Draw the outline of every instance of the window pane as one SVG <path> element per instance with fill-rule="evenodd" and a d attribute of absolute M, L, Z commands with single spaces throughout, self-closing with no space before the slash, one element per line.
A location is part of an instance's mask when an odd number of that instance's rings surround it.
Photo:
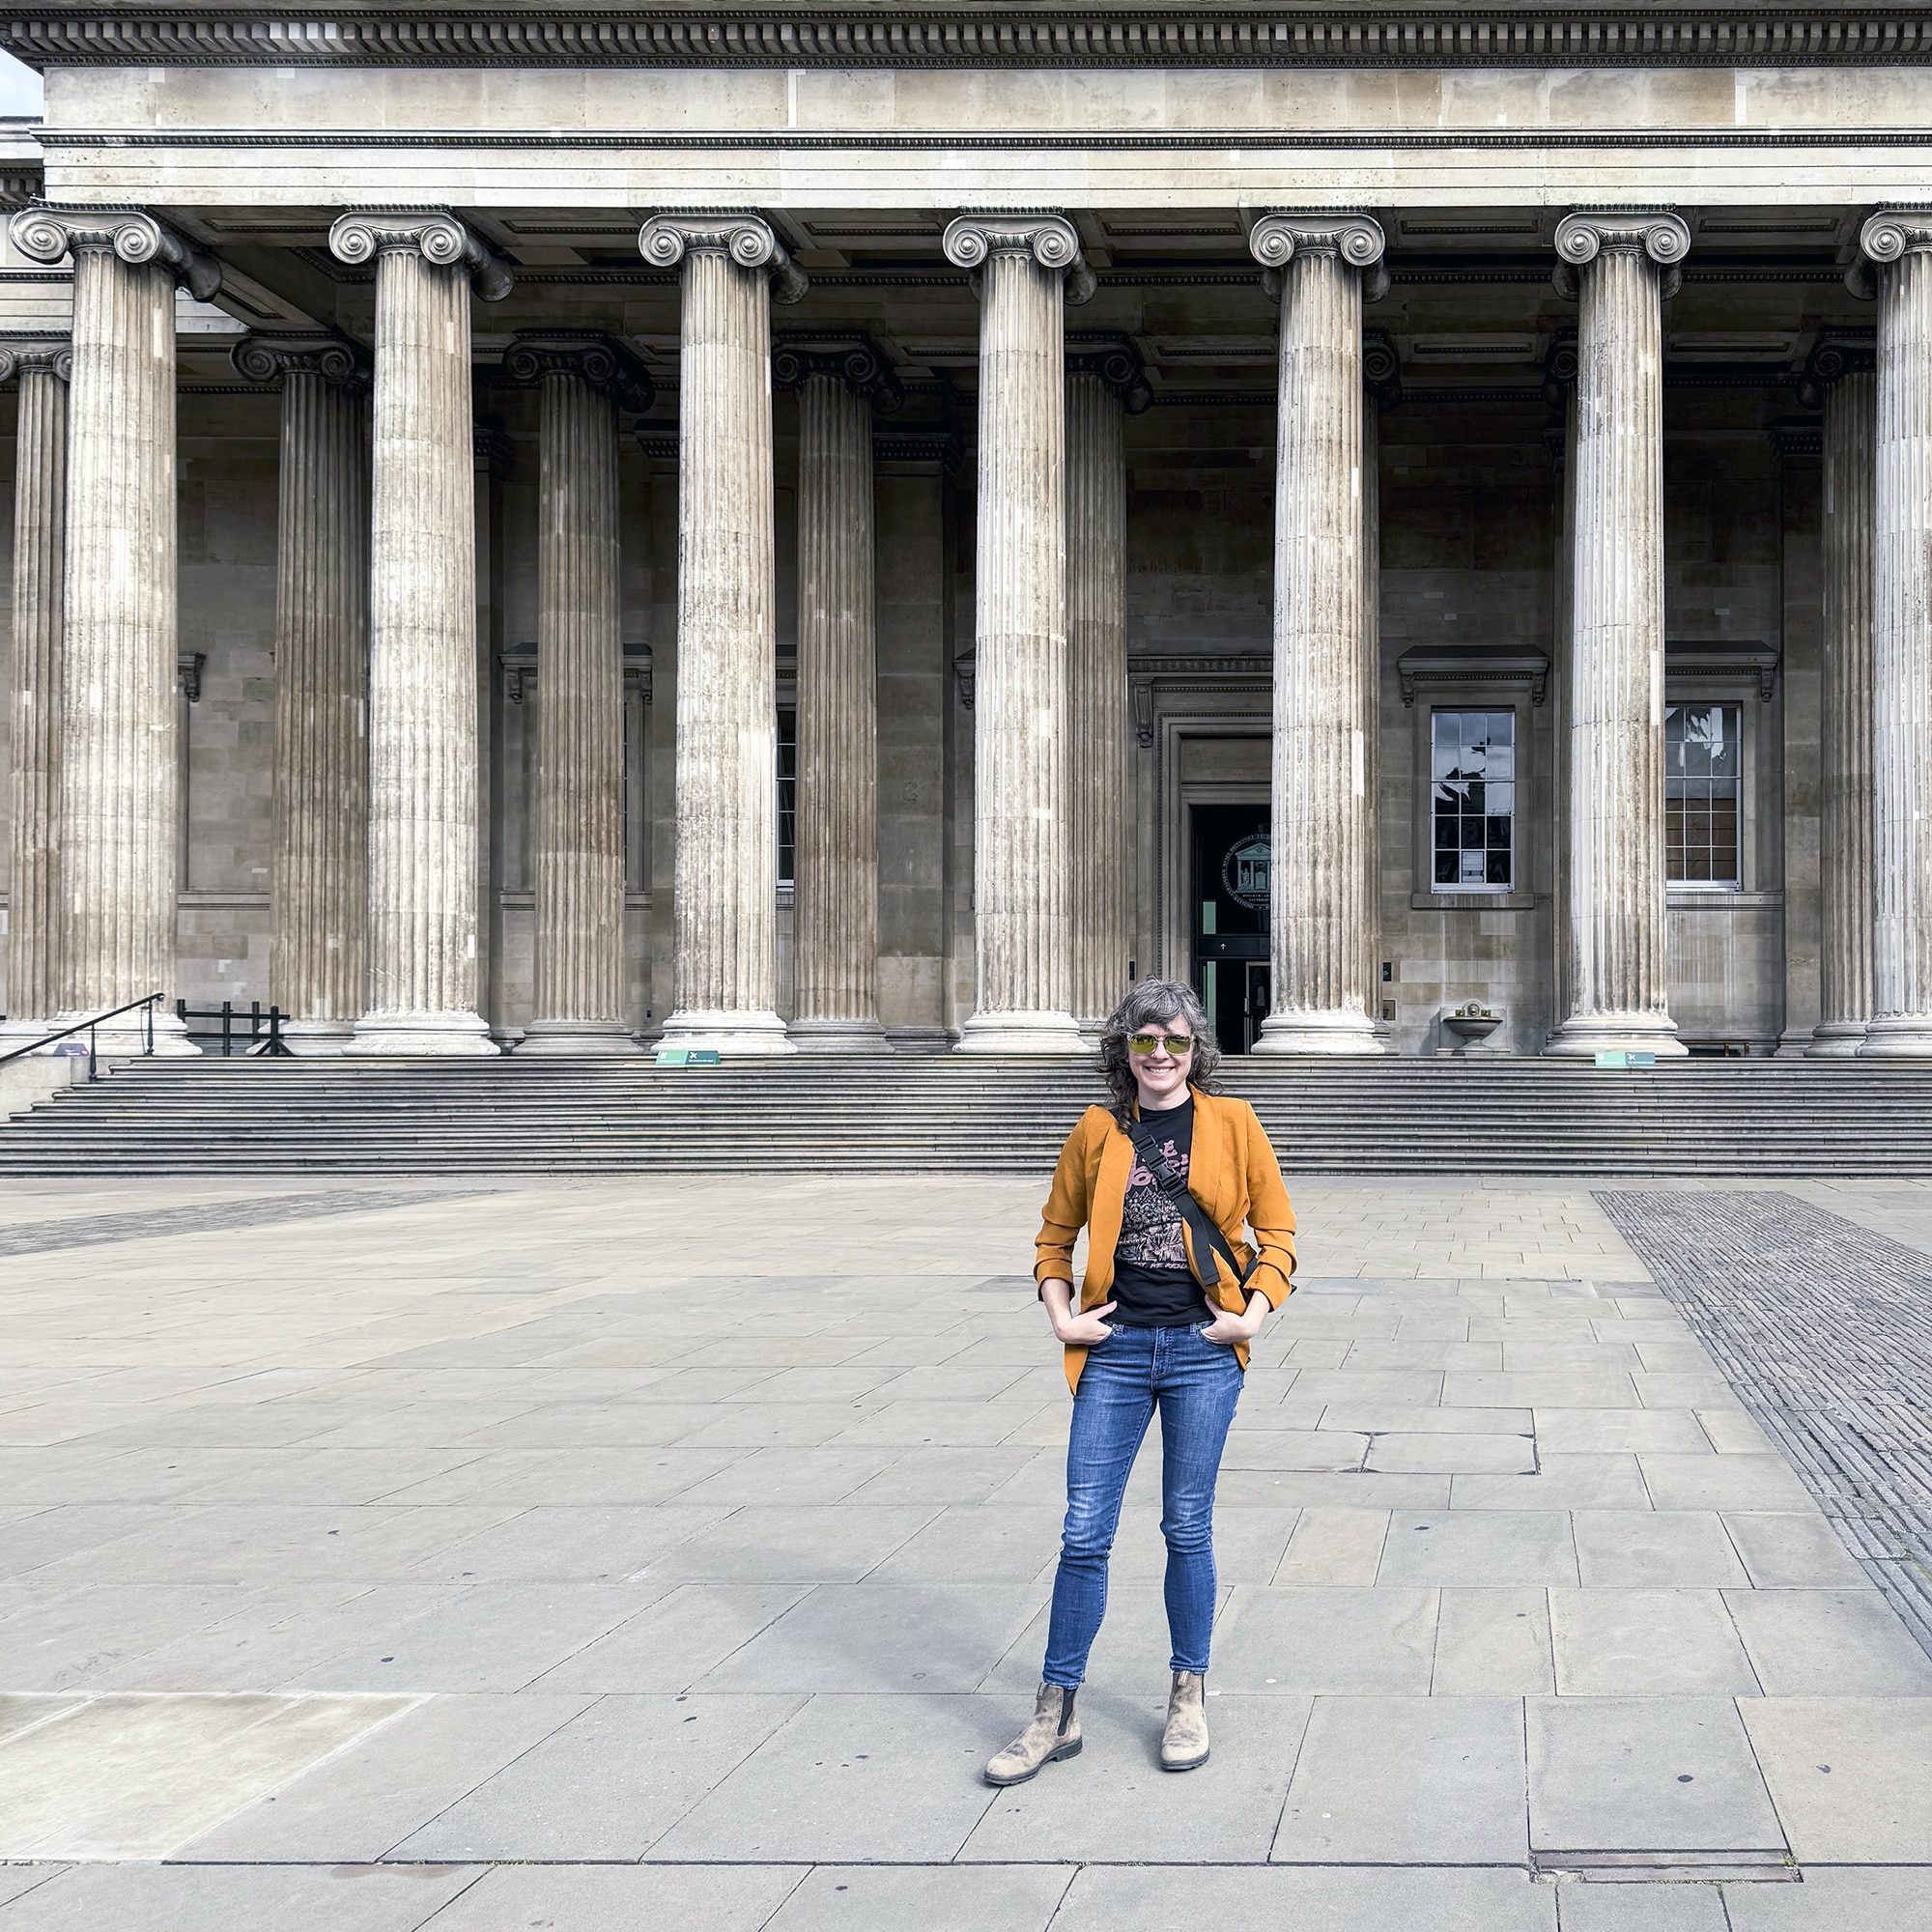
<path fill-rule="evenodd" d="M 781 708 L 777 714 L 777 805 L 778 836 L 777 879 L 781 885 L 793 883 L 796 823 L 797 763 L 796 711 Z"/>
<path fill-rule="evenodd" d="M 1742 880 L 1739 862 L 1742 780 L 1742 707 L 1735 703 L 1671 705 L 1666 710 L 1666 838 L 1667 878 L 1676 883 L 1736 887 Z"/>
<path fill-rule="evenodd" d="M 1437 885 L 1481 890 L 1509 889 L 1513 882 L 1515 712 L 1439 712 L 1432 713 L 1433 841 L 1435 881 Z"/>

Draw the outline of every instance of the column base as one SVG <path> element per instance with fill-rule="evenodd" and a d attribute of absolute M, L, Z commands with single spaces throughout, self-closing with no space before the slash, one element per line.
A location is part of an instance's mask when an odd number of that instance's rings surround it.
<path fill-rule="evenodd" d="M 631 1057 L 641 1051 L 631 1030 L 620 1021 L 601 1020 L 548 1019 L 531 1022 L 515 1050 L 519 1057 L 543 1056 Z"/>
<path fill-rule="evenodd" d="M 787 1036 L 796 1051 L 802 1054 L 889 1054 L 894 1050 L 881 1023 L 875 1019 L 844 1017 L 794 1018 L 787 1027 Z"/>
<path fill-rule="evenodd" d="M 1262 1032 L 1249 1050 L 1256 1055 L 1342 1057 L 1386 1057 L 1387 1049 L 1366 1013 L 1345 1009 L 1308 1009 L 1270 1014 L 1264 1022 Z"/>
<path fill-rule="evenodd" d="M 500 1050 L 491 1037 L 486 1022 L 476 1013 L 453 1011 L 374 1011 L 359 1018 L 343 1051 L 347 1057 L 445 1057 L 497 1055 Z"/>
<path fill-rule="evenodd" d="M 346 1020 L 298 1019 L 289 1021 L 280 1028 L 281 1040 L 296 1057 L 339 1057 L 346 1052 L 355 1035 L 354 1025 Z"/>
<path fill-rule="evenodd" d="M 1094 1050 L 1069 1012 L 1012 1010 L 976 1012 L 965 1021 L 956 1050 L 963 1053 L 1091 1056 Z"/>
<path fill-rule="evenodd" d="M 1859 1057 L 1868 1035 L 1868 1022 L 1856 1020 L 1822 1022 L 1814 1031 L 1805 1057 L 1827 1059 Z"/>
<path fill-rule="evenodd" d="M 1857 1055 L 1861 1058 L 1932 1059 L 1932 1014 L 1919 1013 L 1888 1016 L 1871 1020 Z"/>
<path fill-rule="evenodd" d="M 660 1048 L 713 1050 L 727 1058 L 790 1056 L 798 1050 L 786 1036 L 784 1023 L 775 1011 L 749 1009 L 695 1009 L 673 1012 L 666 1021 L 658 1042 Z"/>
<path fill-rule="evenodd" d="M 1604 1012 L 1571 1016 L 1550 1036 L 1543 1050 L 1548 1057 L 1591 1058 L 1601 1051 L 1652 1052 L 1659 1060 L 1688 1057 L 1688 1050 L 1677 1037 L 1675 1024 L 1666 1014 Z"/>

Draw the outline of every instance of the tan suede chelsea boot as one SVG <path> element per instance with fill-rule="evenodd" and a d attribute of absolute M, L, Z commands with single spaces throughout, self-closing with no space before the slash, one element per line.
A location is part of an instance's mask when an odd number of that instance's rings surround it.
<path fill-rule="evenodd" d="M 1193 1770 L 1208 1761 L 1210 1749 L 1204 1701 L 1205 1678 L 1197 1672 L 1177 1671 L 1173 1675 L 1168 1714 L 1161 1747 L 1161 1764 L 1164 1771 L 1179 1772 Z"/>
<path fill-rule="evenodd" d="M 985 1767 L 984 1781 L 999 1787 L 1031 1779 L 1046 1763 L 1079 1754 L 1082 1748 L 1082 1736 L 1075 1709 L 1077 1691 L 1042 1682 L 1037 1690 L 1035 1716 L 1020 1736 L 994 1756 Z"/>

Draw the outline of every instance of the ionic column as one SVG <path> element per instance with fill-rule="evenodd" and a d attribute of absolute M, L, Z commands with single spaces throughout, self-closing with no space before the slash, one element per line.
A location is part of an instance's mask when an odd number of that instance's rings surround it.
<path fill-rule="evenodd" d="M 71 358 L 66 339 L 0 343 L 0 381 L 18 376 L 14 520 L 7 1021 L 0 1028 L 0 1053 L 45 1034 L 61 1002 L 61 900 L 59 864 L 59 730 L 68 394 Z"/>
<path fill-rule="evenodd" d="M 534 332 L 520 334 L 503 360 L 512 380 L 541 386 L 534 1009 L 520 1053 L 625 1055 L 637 1050 L 625 1008 L 623 823 L 623 679 L 618 485 L 618 408 L 648 410 L 653 396 L 648 375 L 628 352 L 603 336 Z"/>
<path fill-rule="evenodd" d="M 975 877 L 976 1002 L 959 1045 L 968 1052 L 1075 1053 L 1085 1047 L 1074 1016 L 1069 882 L 1070 868 L 1064 300 L 1092 292 L 1074 226 L 1061 215 L 966 215 L 952 221 L 942 240 L 947 258 L 981 275 L 976 569 Z"/>
<path fill-rule="evenodd" d="M 367 912 L 367 779 L 369 453 L 367 385 L 351 351 L 340 343 L 246 337 L 232 353 L 237 369 L 251 381 L 280 383 L 282 393 L 277 565 L 270 996 L 291 1016 L 283 1036 L 298 1055 L 342 1054 L 365 1004 L 365 923 Z"/>
<path fill-rule="evenodd" d="M 1932 747 L 1925 728 L 1932 718 L 1932 213 L 1886 211 L 1867 219 L 1861 233 L 1861 256 L 1876 266 L 1877 319 L 1872 600 L 1872 719 L 1874 895 L 1872 1009 L 1861 1057 L 1932 1057 Z"/>
<path fill-rule="evenodd" d="M 1085 1036 L 1094 1039 L 1126 989 L 1128 954 L 1127 837 L 1129 739 L 1125 611 L 1125 491 L 1124 416 L 1148 408 L 1152 397 L 1140 358 L 1125 339 L 1082 335 L 1069 341 L 1066 391 L 1066 501 L 1070 887 L 1069 899 L 1073 1011 Z"/>
<path fill-rule="evenodd" d="M 14 215 L 9 233 L 21 253 L 44 263 L 73 255 L 72 372 L 69 394 L 63 639 L 61 652 L 60 862 L 64 919 L 61 1020 L 77 1019 L 159 991 L 154 1028 L 157 1053 L 194 1054 L 173 1010 L 179 798 L 176 733 L 178 631 L 174 309 L 178 284 L 206 300 L 220 287 L 220 269 L 152 216 L 135 211 L 34 208 Z M 96 1036 L 101 1052 L 139 1053 L 146 1042 L 142 1016 L 130 1013 Z"/>
<path fill-rule="evenodd" d="M 806 285 L 767 224 L 755 214 L 697 215 L 664 213 L 645 221 L 639 242 L 644 257 L 660 269 L 682 265 L 679 438 L 679 539 L 673 1010 L 663 1027 L 662 1045 L 743 1055 L 794 1052 L 776 1009 L 776 671 L 773 449 L 771 417 L 770 302 L 798 299 Z"/>
<path fill-rule="evenodd" d="M 1690 241 L 1687 224 L 1676 214 L 1590 212 L 1568 214 L 1556 229 L 1558 290 L 1578 297 L 1572 603 L 1565 709 L 1568 745 L 1563 979 L 1569 1009 L 1545 1050 L 1579 1057 L 1621 1048 L 1683 1055 L 1667 1008 L 1664 825 L 1664 617 L 1661 309 Z"/>
<path fill-rule="evenodd" d="M 1382 282 L 1383 231 L 1367 217 L 1268 213 L 1256 222 L 1249 237 L 1254 257 L 1278 275 L 1281 305 L 1275 539 L 1271 891 L 1271 1010 L 1254 1046 L 1256 1053 L 1350 1055 L 1381 1053 L 1368 1009 L 1361 943 L 1370 916 L 1369 718 L 1365 711 L 1368 643 L 1364 590 L 1362 304 L 1366 270 Z"/>
<path fill-rule="evenodd" d="M 354 1055 L 476 1055 L 497 1051 L 477 1007 L 477 796 L 476 602 L 469 301 L 471 290 L 488 301 L 509 294 L 511 276 L 452 215 L 437 212 L 357 211 L 338 217 L 330 231 L 331 252 L 349 265 L 376 262 L 376 298 L 369 676 L 368 1003 L 345 1050 Z"/>
<path fill-rule="evenodd" d="M 1861 1050 L 1873 1010 L 1873 552 L 1878 376 L 1870 341 L 1829 337 L 1821 342 L 1806 373 L 1806 398 L 1824 406 L 1822 558 L 1820 881 L 1821 890 L 1820 1014 L 1806 1057 L 1853 1057 Z"/>
<path fill-rule="evenodd" d="M 797 805 L 794 908 L 795 1014 L 787 1034 L 801 1052 L 890 1051 L 876 1010 L 878 935 L 876 650 L 872 425 L 874 411 L 897 407 L 899 386 L 872 346 L 797 343 L 781 346 L 774 365 L 780 385 L 798 389 L 800 413 Z"/>

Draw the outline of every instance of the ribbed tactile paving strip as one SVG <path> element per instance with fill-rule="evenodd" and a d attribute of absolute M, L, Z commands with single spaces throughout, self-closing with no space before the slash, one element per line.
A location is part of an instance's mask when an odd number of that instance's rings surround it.
<path fill-rule="evenodd" d="M 1777 1444 L 1851 1550 L 1932 1655 L 1932 1259 L 1782 1192 L 1655 1193 L 1598 1191 L 1595 1198 L 1677 1307 L 1751 1414 Z"/>

